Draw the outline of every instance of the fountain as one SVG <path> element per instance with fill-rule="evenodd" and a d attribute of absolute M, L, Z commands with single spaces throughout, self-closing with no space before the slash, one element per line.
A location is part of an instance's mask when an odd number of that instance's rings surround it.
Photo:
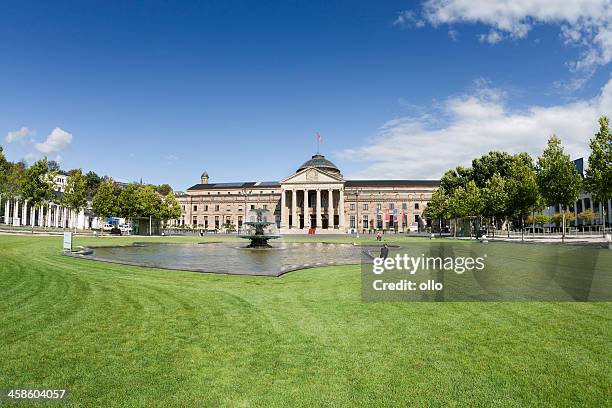
<path fill-rule="evenodd" d="M 272 226 L 275 226 L 275 222 L 268 221 L 270 214 L 269 210 L 261 209 L 251 209 L 244 224 L 247 227 L 241 235 L 240 233 L 240 238 L 249 239 L 251 243 L 245 248 L 255 248 L 259 249 L 266 248 L 273 248 L 269 243 L 268 245 L 268 240 L 272 239 L 276 239 L 280 237 Z"/>

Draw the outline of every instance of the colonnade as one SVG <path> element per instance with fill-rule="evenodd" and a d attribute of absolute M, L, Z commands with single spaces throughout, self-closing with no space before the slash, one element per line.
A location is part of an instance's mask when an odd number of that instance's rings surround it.
<path fill-rule="evenodd" d="M 281 229 L 302 229 L 307 230 L 312 228 L 325 229 L 338 229 L 342 231 L 345 229 L 344 198 L 344 190 L 341 188 L 312 188 L 295 186 L 281 189 Z M 301 195 L 302 200 L 298 212 L 298 201 Z M 324 224 L 324 217 L 327 222 Z"/>
<path fill-rule="evenodd" d="M 55 203 L 50 203 L 46 206 L 42 206 L 32 207 L 27 200 L 22 200 L 16 198 L 4 200 L 4 211 L 0 213 L 1 224 L 16 226 L 33 226 L 63 228 L 75 228 L 82 229 L 87 228 L 84 209 L 77 213 L 70 209 Z"/>

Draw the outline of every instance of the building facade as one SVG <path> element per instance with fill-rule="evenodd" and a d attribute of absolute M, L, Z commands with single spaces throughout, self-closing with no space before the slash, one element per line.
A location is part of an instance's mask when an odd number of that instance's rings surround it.
<path fill-rule="evenodd" d="M 323 233 L 372 232 L 378 230 L 405 232 L 418 230 L 428 223 L 421 215 L 434 190 L 440 185 L 438 180 L 345 180 L 339 169 L 322 155 L 317 154 L 300 166 L 295 173 L 279 181 L 263 182 L 210 183 L 207 172 L 201 175 L 200 183 L 196 184 L 177 196 L 183 212 L 181 218 L 174 221 L 175 225 L 211 230 L 230 229 L 240 229 L 248 211 L 257 208 L 267 209 L 274 214 L 276 224 L 282 234 L 301 233 L 325 234 Z"/>

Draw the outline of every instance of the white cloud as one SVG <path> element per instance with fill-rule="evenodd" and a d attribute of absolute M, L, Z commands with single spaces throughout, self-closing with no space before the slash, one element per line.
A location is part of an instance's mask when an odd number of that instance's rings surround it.
<path fill-rule="evenodd" d="M 487 34 L 481 34 L 478 39 L 482 42 L 486 42 L 490 44 L 495 44 L 503 40 L 503 36 L 499 31 L 495 30 L 489 30 L 491 31 Z"/>
<path fill-rule="evenodd" d="M 178 160 L 178 157 L 176 155 L 172 154 L 169 155 L 164 158 L 168 161 L 174 161 Z"/>
<path fill-rule="evenodd" d="M 22 127 L 21 129 L 14 131 L 9 131 L 5 139 L 8 143 L 12 143 L 14 141 L 22 140 L 28 136 L 34 135 L 35 133 L 34 131 L 26 127 Z"/>
<path fill-rule="evenodd" d="M 419 28 L 423 27 L 426 23 L 422 20 L 417 18 L 416 14 L 412 11 L 403 11 L 398 14 L 396 19 L 394 20 L 393 25 L 404 27 L 411 27 L 413 26 Z"/>
<path fill-rule="evenodd" d="M 424 4 L 422 13 L 418 15 L 411 11 L 401 12 L 395 24 L 404 26 L 414 22 L 425 20 L 434 26 L 459 23 L 480 23 L 491 27 L 488 33 L 479 35 L 480 41 L 494 44 L 506 38 L 518 39 L 525 38 L 535 24 L 557 24 L 561 26 L 560 35 L 564 43 L 580 47 L 582 51 L 579 59 L 569 63 L 572 70 L 588 78 L 592 75 L 597 66 L 605 65 L 612 61 L 612 0 L 427 0 Z"/>
<path fill-rule="evenodd" d="M 65 131 L 58 127 L 55 127 L 52 131 L 47 137 L 45 141 L 41 143 L 36 143 L 35 147 L 39 151 L 44 154 L 56 153 L 62 150 L 68 146 L 71 143 L 73 135 Z"/>
<path fill-rule="evenodd" d="M 526 151 L 535 158 L 540 155 L 550 135 L 556 133 L 562 140 L 567 152 L 574 158 L 588 155 L 588 142 L 598 127 L 597 118 L 604 114 L 609 116 L 612 112 L 612 78 L 595 98 L 554 106 L 533 106 L 521 112 L 511 111 L 506 105 L 507 96 L 501 90 L 493 89 L 485 82 L 479 81 L 474 91 L 464 95 L 449 97 L 443 104 L 438 115 L 403 117 L 385 123 L 374 138 L 364 146 L 342 151 L 338 155 L 341 159 L 362 161 L 369 164 L 360 173 L 350 174 L 348 178 L 423 178 L 438 179 L 445 171 L 458 165 L 469 165 L 472 159 L 492 150 L 503 150 L 513 153 Z M 447 119 L 442 127 L 431 117 Z"/>
<path fill-rule="evenodd" d="M 454 41 L 458 41 L 459 34 L 457 30 L 451 29 L 448 31 L 448 35 L 450 39 Z"/>

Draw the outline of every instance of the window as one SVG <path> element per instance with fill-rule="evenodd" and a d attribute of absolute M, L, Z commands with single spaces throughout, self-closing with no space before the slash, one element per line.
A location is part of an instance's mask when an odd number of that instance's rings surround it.
<path fill-rule="evenodd" d="M 197 210 L 197 205 L 194 205 L 193 207 L 193 211 L 196 212 Z"/>
<path fill-rule="evenodd" d="M 377 210 L 381 210 L 381 205 L 379 202 L 377 205 L 376 203 L 376 208 Z"/>
<path fill-rule="evenodd" d="M 369 209 L 369 205 L 368 203 L 364 203 L 363 206 L 363 210 L 367 210 L 366 211 Z"/>
<path fill-rule="evenodd" d="M 265 210 L 269 209 L 268 208 L 268 207 L 265 203 L 263 206 L 264 211 Z"/>
<path fill-rule="evenodd" d="M 204 219 L 204 228 L 208 228 L 209 223 L 208 222 L 208 216 L 205 216 Z"/>
<path fill-rule="evenodd" d="M 251 210 L 255 209 L 255 205 L 251 205 L 250 208 Z"/>
<path fill-rule="evenodd" d="M 182 210 L 185 211 L 185 205 L 182 205 Z"/>
<path fill-rule="evenodd" d="M 351 215 L 350 218 L 350 228 L 355 228 L 356 226 L 356 220 L 354 215 Z"/>
<path fill-rule="evenodd" d="M 350 203 L 349 208 L 352 212 L 353 211 L 355 210 L 355 203 Z"/>
<path fill-rule="evenodd" d="M 369 218 L 367 214 L 362 216 L 362 228 L 367 229 L 369 226 Z"/>
<path fill-rule="evenodd" d="M 394 203 L 389 203 L 389 209 L 392 210 L 395 208 L 394 205 Z"/>
<path fill-rule="evenodd" d="M 377 214 L 377 228 L 382 228 L 383 226 L 382 214 Z"/>
<path fill-rule="evenodd" d="M 415 203 L 414 205 L 414 209 L 418 210 L 419 208 L 419 203 Z"/>
<path fill-rule="evenodd" d="M 192 220 L 192 225 L 197 225 L 197 218 L 195 215 Z"/>
<path fill-rule="evenodd" d="M 242 216 L 238 216 L 238 228 L 241 228 L 243 223 L 243 219 Z"/>
<path fill-rule="evenodd" d="M 215 211 L 219 211 L 220 207 L 219 205 L 215 205 Z"/>
<path fill-rule="evenodd" d="M 219 217 L 217 216 L 215 216 L 215 229 L 218 229 L 220 227 L 219 222 Z"/>
<path fill-rule="evenodd" d="M 418 214 L 414 216 L 414 222 L 417 223 L 419 222 L 420 217 Z"/>
<path fill-rule="evenodd" d="M 407 203 L 402 203 L 402 209 L 406 210 L 407 208 Z"/>

